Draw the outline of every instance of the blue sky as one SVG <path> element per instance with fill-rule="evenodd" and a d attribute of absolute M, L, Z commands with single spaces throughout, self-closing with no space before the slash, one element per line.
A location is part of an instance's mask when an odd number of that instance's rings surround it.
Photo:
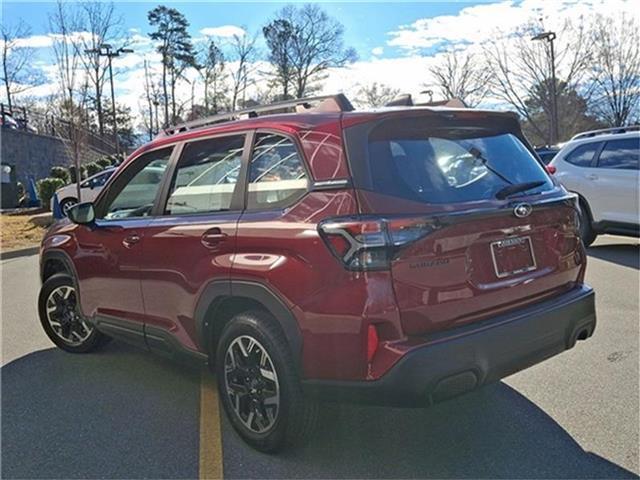
<path fill-rule="evenodd" d="M 388 38 L 388 32 L 395 30 L 401 25 L 412 24 L 416 19 L 446 15 L 454 15 L 464 8 L 481 2 L 398 2 L 394 3 L 368 2 L 349 3 L 335 2 L 319 2 L 330 15 L 340 20 L 345 27 L 345 43 L 355 48 L 362 59 L 368 58 L 373 48 L 384 46 Z M 141 2 L 115 1 L 116 9 L 123 17 L 126 29 L 138 29 L 145 34 L 149 32 L 147 12 L 159 3 L 176 8 L 184 14 L 190 23 L 191 32 L 195 37 L 202 28 L 230 25 L 246 26 L 250 32 L 257 31 L 278 10 L 287 3 L 281 2 Z M 21 18 L 30 25 L 33 35 L 49 33 L 48 16 L 56 5 L 52 2 L 39 2 L 2 0 L 3 22 L 9 23 Z M 389 57 L 400 53 L 397 48 L 386 48 L 381 56 Z"/>
<path fill-rule="evenodd" d="M 333 17 L 345 26 L 345 45 L 356 48 L 359 60 L 345 68 L 329 70 L 319 86 L 322 93 L 343 92 L 353 99 L 363 86 L 376 82 L 390 86 L 404 93 L 417 93 L 426 89 L 438 91 L 429 69 L 437 64 L 444 49 L 454 47 L 479 53 L 486 44 L 497 41 L 512 42 L 506 48 L 517 48 L 513 42 L 522 26 L 532 22 L 538 27 L 559 32 L 556 45 L 558 53 L 574 40 L 565 30 L 566 22 L 588 25 L 598 14 L 613 16 L 625 15 L 634 17 L 640 26 L 640 9 L 636 8 L 639 0 L 493 0 L 487 1 L 441 2 L 318 2 Z M 144 108 L 144 62 L 148 62 L 152 70 L 158 72 L 160 61 L 148 36 L 147 12 L 160 3 L 176 8 L 182 12 L 190 23 L 190 31 L 196 44 L 202 46 L 206 35 L 212 35 L 223 48 L 229 45 L 229 32 L 257 32 L 286 3 L 272 2 L 135 2 L 115 0 L 116 12 L 123 16 L 125 30 L 132 36 L 135 53 L 116 59 L 113 64 L 117 74 L 116 93 L 118 101 L 127 105 L 137 114 Z M 48 20 L 48 16 L 55 8 L 55 2 L 41 2 L 1 0 L 3 23 L 13 23 L 22 19 L 31 28 L 31 36 L 23 41 L 24 46 L 34 47 L 34 62 L 48 75 L 45 84 L 29 90 L 28 95 L 39 99 L 57 91 Z M 188 82 L 181 82 L 176 93 L 179 102 L 187 103 L 192 92 Z M 268 88 L 265 77 L 257 76 L 249 96 Z M 558 73 L 562 76 L 563 64 L 561 57 L 558 63 Z M 265 70 L 265 65 L 257 62 L 255 71 Z M 197 83 L 196 71 L 186 73 Z M 196 103 L 202 94 L 195 86 Z M 496 105 L 496 99 L 489 99 L 488 105 Z M 74 1 L 66 1 L 73 7 Z"/>

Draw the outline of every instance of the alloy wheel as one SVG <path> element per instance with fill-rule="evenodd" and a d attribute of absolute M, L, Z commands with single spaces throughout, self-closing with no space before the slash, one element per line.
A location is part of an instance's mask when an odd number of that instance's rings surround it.
<path fill-rule="evenodd" d="M 47 299 L 46 306 L 46 314 L 48 322 L 55 334 L 70 346 L 77 346 L 83 344 L 93 332 L 93 328 L 88 325 L 78 312 L 77 299 L 75 290 L 72 286 L 64 285 L 53 289 Z"/>
<path fill-rule="evenodd" d="M 247 335 L 243 335 L 234 339 L 228 347 L 225 356 L 225 384 L 230 403 L 235 413 L 245 427 L 256 433 L 264 433 L 272 429 L 277 420 L 280 406 L 280 391 L 277 373 L 271 358 L 263 345 L 253 337 Z"/>
<path fill-rule="evenodd" d="M 62 203 L 62 212 L 64 216 L 68 216 L 68 212 L 71 208 L 77 204 L 77 202 L 73 200 L 68 200 Z"/>

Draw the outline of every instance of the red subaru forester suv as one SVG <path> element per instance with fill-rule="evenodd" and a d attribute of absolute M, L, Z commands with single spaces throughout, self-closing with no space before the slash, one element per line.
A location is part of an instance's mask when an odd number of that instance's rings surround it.
<path fill-rule="evenodd" d="M 95 202 L 75 205 L 68 219 L 54 224 L 42 242 L 39 312 L 44 330 L 57 346 L 71 352 L 91 352 L 113 336 L 159 353 L 209 364 L 215 369 L 222 404 L 238 435 L 255 448 L 269 452 L 303 440 L 313 428 L 318 398 L 390 405 L 426 406 L 493 382 L 568 349 L 592 335 L 596 322 L 593 290 L 584 283 L 586 255 L 578 233 L 576 198 L 550 177 L 522 133 L 514 113 L 440 107 L 403 106 L 355 112 L 344 95 L 297 100 L 220 115 L 172 128 L 131 155 L 112 177 Z"/>

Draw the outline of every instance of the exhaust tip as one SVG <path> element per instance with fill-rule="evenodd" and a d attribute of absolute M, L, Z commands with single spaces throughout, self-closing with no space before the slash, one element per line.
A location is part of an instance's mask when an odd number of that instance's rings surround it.
<path fill-rule="evenodd" d="M 577 340 L 579 341 L 588 339 L 591 335 L 591 329 L 587 328 L 583 328 L 585 329 L 580 330 L 577 335 Z"/>

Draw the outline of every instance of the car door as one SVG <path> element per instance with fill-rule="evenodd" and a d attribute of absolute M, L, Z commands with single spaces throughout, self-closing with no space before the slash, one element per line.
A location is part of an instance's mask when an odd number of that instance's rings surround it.
<path fill-rule="evenodd" d="M 171 146 L 147 153 L 131 161 L 100 198 L 96 206 L 96 225 L 77 227 L 78 252 L 73 256 L 78 278 L 82 309 L 85 314 L 93 318 L 106 333 L 142 340 L 144 310 L 143 306 L 140 279 L 140 261 L 144 238 L 156 198 L 160 190 L 163 177 L 147 174 L 151 164 L 155 170 L 166 169 L 172 152 Z M 140 192 L 141 181 L 151 181 L 144 185 L 144 194 L 135 195 L 131 192 Z"/>
<path fill-rule="evenodd" d="M 631 137 L 607 141 L 599 155 L 596 167 L 588 178 L 592 185 L 594 191 L 598 191 L 600 213 L 600 220 L 613 223 L 637 225 L 639 213 L 638 200 L 639 179 L 640 137 Z"/>
<path fill-rule="evenodd" d="M 589 142 L 578 145 L 563 156 L 558 162 L 554 161 L 558 168 L 555 176 L 569 191 L 578 193 L 586 200 L 592 213 L 593 219 L 598 222 L 601 209 L 602 197 L 602 193 L 596 187 L 592 180 L 592 178 L 596 171 L 595 162 L 598 153 L 602 147 L 602 142 Z"/>
<path fill-rule="evenodd" d="M 211 282 L 228 282 L 235 247 L 237 222 L 243 207 L 241 172 L 248 135 L 243 133 L 220 136 L 188 142 L 181 146 L 181 153 L 171 167 L 170 178 L 157 216 L 151 220 L 145 240 L 141 272 L 146 321 L 145 329 L 147 345 L 160 352 L 174 353 L 176 344 L 189 351 L 198 351 L 194 314 L 200 292 Z"/>

